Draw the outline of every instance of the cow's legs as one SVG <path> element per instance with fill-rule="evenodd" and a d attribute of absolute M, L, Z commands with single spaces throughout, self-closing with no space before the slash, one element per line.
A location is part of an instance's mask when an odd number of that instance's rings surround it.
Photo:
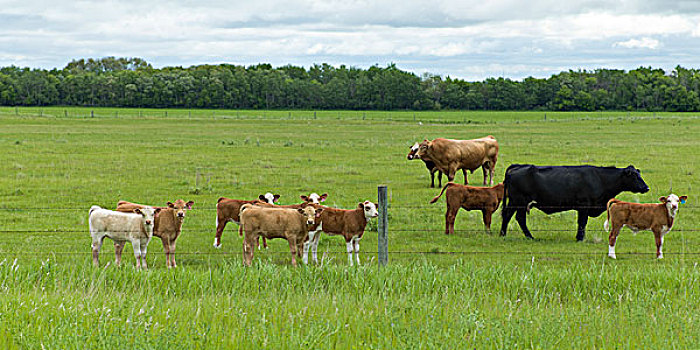
<path fill-rule="evenodd" d="M 217 214 L 216 223 L 216 231 L 215 240 L 213 246 L 217 249 L 221 247 L 221 237 L 224 229 L 228 221 L 224 218 L 220 218 Z"/>
<path fill-rule="evenodd" d="M 319 238 L 321 231 L 310 231 L 308 240 L 303 243 L 303 257 L 302 259 L 304 264 L 308 264 L 308 255 L 310 250 L 312 250 L 313 255 L 312 257 L 313 261 L 317 263 L 316 248 L 318 244 Z"/>
<path fill-rule="evenodd" d="M 435 169 L 435 168 L 432 169 L 428 171 L 430 171 L 431 181 L 431 186 L 429 187 L 433 188 L 435 187 L 434 185 Z"/>
<path fill-rule="evenodd" d="M 354 249 L 356 260 L 358 267 L 360 264 L 360 258 L 359 254 L 360 250 L 359 242 L 361 238 L 360 237 L 356 237 L 354 238 L 353 239 L 354 245 Z"/>
<path fill-rule="evenodd" d="M 469 184 L 468 183 L 467 169 L 462 169 L 463 175 L 464 175 L 465 185 Z"/>
<path fill-rule="evenodd" d="M 124 248 L 126 242 L 124 241 L 119 242 L 115 241 L 114 243 L 115 253 L 115 265 L 120 266 L 123 248 Z"/>
<path fill-rule="evenodd" d="M 311 245 L 313 261 L 316 263 L 318 263 L 317 254 L 317 250 L 320 240 L 320 238 L 322 231 L 318 230 L 315 235 L 314 238 L 312 246 Z"/>
<path fill-rule="evenodd" d="M 660 230 L 656 229 L 653 229 L 653 233 L 654 233 L 657 250 L 656 255 L 658 260 L 659 259 L 663 259 L 662 247 L 663 243 L 663 235 Z"/>
<path fill-rule="evenodd" d="M 174 239 L 172 242 L 171 240 L 169 247 L 170 263 L 169 267 L 177 267 L 177 265 L 175 259 L 176 242 Z"/>
<path fill-rule="evenodd" d="M 352 255 L 354 250 L 352 239 L 346 239 L 346 248 L 348 255 L 348 261 L 350 266 L 353 266 L 353 259 Z"/>
<path fill-rule="evenodd" d="M 482 165 L 483 179 L 483 185 L 486 186 L 487 184 L 487 176 L 490 171 L 489 170 L 489 163 L 486 163 Z"/>
<path fill-rule="evenodd" d="M 166 238 L 161 238 L 161 241 L 163 246 L 165 257 L 166 263 L 166 267 L 170 268 L 171 267 L 170 260 L 170 247 L 169 240 Z"/>
<path fill-rule="evenodd" d="M 141 241 L 139 245 L 140 245 L 140 257 L 142 261 L 142 267 L 145 269 L 147 269 L 146 255 L 147 255 L 147 246 L 149 242 L 147 241 Z"/>
<path fill-rule="evenodd" d="M 510 221 L 515 212 L 515 211 L 512 207 L 504 206 L 502 210 L 502 226 L 500 232 L 500 236 L 505 236 L 507 232 L 507 228 Z"/>
<path fill-rule="evenodd" d="M 442 184 L 441 183 L 443 174 L 442 171 L 438 170 L 437 169 L 439 183 L 439 187 L 442 188 Z"/>
<path fill-rule="evenodd" d="M 246 233 L 243 243 L 243 261 L 245 266 L 251 266 L 255 248 L 254 247 L 254 243 L 258 241 L 258 235 L 249 233 Z"/>
<path fill-rule="evenodd" d="M 449 181 L 449 182 L 453 182 L 456 174 L 456 169 L 455 169 L 451 167 L 447 169 L 447 173 L 445 174 L 447 177 Z"/>
<path fill-rule="evenodd" d="M 487 208 L 483 209 L 482 210 L 482 214 L 483 220 L 485 227 L 486 232 L 490 234 L 491 232 L 491 228 L 490 228 L 492 220 L 492 215 L 494 211 L 491 210 Z"/>
<path fill-rule="evenodd" d="M 104 238 L 105 236 L 104 235 L 97 233 L 99 234 L 93 234 L 92 243 L 92 251 L 93 263 L 95 267 L 99 267 L 99 252 L 103 243 Z"/>
<path fill-rule="evenodd" d="M 450 206 L 448 202 L 447 209 L 445 216 L 445 226 L 446 224 L 445 233 L 446 235 L 453 234 L 454 234 L 454 227 L 456 216 L 459 210 L 459 205 L 455 208 Z"/>
<path fill-rule="evenodd" d="M 618 236 L 620 231 L 622 227 L 622 225 L 613 225 L 611 231 L 609 235 L 609 249 L 608 256 L 613 259 L 616 259 L 615 248 L 617 236 Z"/>
<path fill-rule="evenodd" d="M 579 210 L 581 211 L 578 211 L 578 228 L 576 237 L 577 241 L 583 241 L 583 240 L 585 236 L 585 231 L 588 219 L 587 211 L 583 210 Z"/>
<path fill-rule="evenodd" d="M 290 248 L 290 252 L 292 256 L 292 266 L 296 267 L 297 266 L 296 262 L 297 248 L 297 244 L 296 239 L 292 238 L 288 240 L 288 241 Z"/>
<path fill-rule="evenodd" d="M 140 261 L 141 253 L 140 246 L 140 242 L 137 240 L 132 240 L 131 242 L 134 253 L 134 254 L 136 261 L 136 268 L 139 269 L 140 269 L 141 265 Z"/>
<path fill-rule="evenodd" d="M 527 229 L 526 216 L 527 214 L 526 209 L 522 208 L 523 209 L 517 209 L 516 214 L 516 220 L 521 228 L 521 229 L 526 237 L 532 239 L 534 238 L 531 234 L 528 228 Z"/>

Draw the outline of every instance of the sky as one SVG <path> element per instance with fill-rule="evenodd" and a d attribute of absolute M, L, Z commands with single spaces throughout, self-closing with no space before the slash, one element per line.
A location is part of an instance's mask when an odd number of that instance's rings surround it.
<path fill-rule="evenodd" d="M 73 59 L 110 56 L 143 58 L 155 67 L 226 63 L 242 65 L 269 63 L 275 66 L 292 65 L 308 67 L 313 64 L 325 63 L 363 68 L 394 63 L 397 67 L 420 75 L 427 73 L 474 81 L 495 76 L 519 80 L 529 76 L 543 78 L 567 70 L 610 68 L 626 70 L 649 66 L 669 71 L 678 65 L 688 68 L 700 68 L 700 1 L 625 0 L 617 1 L 532 0 L 506 1 L 497 0 L 367 1 L 357 0 L 219 1 L 192 0 L 118 1 L 12 1 L 0 0 L 0 65 L 51 69 L 62 68 Z"/>

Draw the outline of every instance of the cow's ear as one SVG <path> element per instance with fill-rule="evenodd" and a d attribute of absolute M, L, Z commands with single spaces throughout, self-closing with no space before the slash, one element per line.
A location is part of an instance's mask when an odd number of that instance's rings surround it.
<path fill-rule="evenodd" d="M 167 206 L 170 208 L 174 208 L 175 207 L 173 203 L 171 202 L 167 202 Z"/>
<path fill-rule="evenodd" d="M 267 201 L 264 195 L 259 195 L 258 199 L 259 198 L 261 200 L 266 202 Z"/>
<path fill-rule="evenodd" d="M 300 195 L 300 197 L 303 201 L 308 202 L 309 200 L 308 196 L 304 195 Z"/>
<path fill-rule="evenodd" d="M 379 207 L 379 204 L 377 203 L 372 203 L 374 204 L 376 209 L 380 208 Z"/>
<path fill-rule="evenodd" d="M 360 202 L 362 203 L 358 203 L 358 208 L 363 209 L 364 209 L 364 203 Z"/>
<path fill-rule="evenodd" d="M 302 208 L 298 208 L 297 211 L 301 214 L 303 215 L 304 213 L 304 209 Z"/>
<path fill-rule="evenodd" d="M 279 194 L 275 194 L 274 196 L 273 194 L 273 202 L 278 202 L 278 201 L 280 197 L 280 195 Z"/>
<path fill-rule="evenodd" d="M 138 208 L 137 208 L 133 210 L 134 213 L 139 214 L 143 216 L 144 215 L 142 211 Z"/>
<path fill-rule="evenodd" d="M 329 194 L 325 193 L 321 195 L 319 201 L 321 202 L 325 201 L 328 195 Z"/>
<path fill-rule="evenodd" d="M 315 215 L 316 217 L 320 217 L 320 216 L 324 209 L 322 208 L 316 208 L 315 211 Z"/>
<path fill-rule="evenodd" d="M 663 196 L 659 198 L 659 201 L 662 203 L 666 203 L 667 199 L 667 197 Z"/>
<path fill-rule="evenodd" d="M 154 215 L 160 212 L 161 210 L 161 208 L 156 208 L 154 211 Z"/>
<path fill-rule="evenodd" d="M 185 205 L 185 206 L 187 209 L 191 209 L 194 203 L 193 201 L 188 201 Z"/>
<path fill-rule="evenodd" d="M 679 199 L 681 204 L 684 204 L 686 202 L 687 198 L 687 196 L 683 195 L 685 196 L 680 196 Z"/>

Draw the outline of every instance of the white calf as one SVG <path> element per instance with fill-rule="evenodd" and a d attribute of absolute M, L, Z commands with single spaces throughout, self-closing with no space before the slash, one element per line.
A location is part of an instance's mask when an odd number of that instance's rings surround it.
<path fill-rule="evenodd" d="M 141 261 L 144 268 L 147 268 L 146 260 L 147 246 L 153 236 L 154 216 L 161 210 L 148 207 L 134 210 L 134 213 L 126 213 L 108 210 L 95 205 L 90 208 L 89 215 L 89 227 L 92 240 L 93 264 L 99 268 L 99 252 L 105 237 L 109 237 L 116 243 L 123 244 L 127 241 L 131 242 L 136 260 L 136 267 L 141 268 Z M 115 262 L 118 266 L 121 261 L 121 253 L 115 253 L 116 257 Z"/>

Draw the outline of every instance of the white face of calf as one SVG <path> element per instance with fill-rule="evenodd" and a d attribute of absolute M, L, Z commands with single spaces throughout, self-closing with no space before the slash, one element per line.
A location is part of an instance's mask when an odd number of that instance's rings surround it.
<path fill-rule="evenodd" d="M 315 207 L 309 205 L 298 209 L 298 212 L 305 218 L 307 225 L 314 225 L 316 220 L 316 218 L 320 217 L 320 215 L 323 210 L 323 208 L 313 208 Z"/>
<path fill-rule="evenodd" d="M 365 217 L 367 220 L 371 220 L 370 219 L 378 216 L 377 204 L 374 203 L 370 201 L 366 201 L 364 202 L 359 204 L 359 207 L 363 209 Z"/>
<path fill-rule="evenodd" d="M 308 196 L 302 195 L 299 197 L 306 202 L 310 203 L 319 204 L 324 201 L 325 201 L 328 195 L 329 194 L 325 193 L 319 196 L 317 193 L 312 193 Z"/>
<path fill-rule="evenodd" d="M 665 204 L 670 216 L 674 218 L 677 213 L 678 207 L 680 202 L 684 202 L 687 198 L 687 196 L 683 196 L 679 197 L 678 196 L 674 194 L 670 194 L 669 196 L 665 197 L 661 197 L 659 198 L 660 202 Z"/>
<path fill-rule="evenodd" d="M 154 209 L 151 207 L 140 208 L 134 209 L 134 213 L 141 215 L 143 223 L 147 231 L 152 232 L 153 228 L 155 214 L 160 212 L 160 208 Z"/>
<path fill-rule="evenodd" d="M 419 157 L 417 154 L 419 147 L 419 143 L 417 142 L 412 146 L 410 147 L 410 151 L 407 157 L 408 160 L 418 159 Z"/>
<path fill-rule="evenodd" d="M 264 195 L 260 195 L 259 198 L 261 200 L 267 203 L 272 204 L 276 203 L 279 200 L 280 196 L 279 194 L 273 194 L 269 192 Z"/>

